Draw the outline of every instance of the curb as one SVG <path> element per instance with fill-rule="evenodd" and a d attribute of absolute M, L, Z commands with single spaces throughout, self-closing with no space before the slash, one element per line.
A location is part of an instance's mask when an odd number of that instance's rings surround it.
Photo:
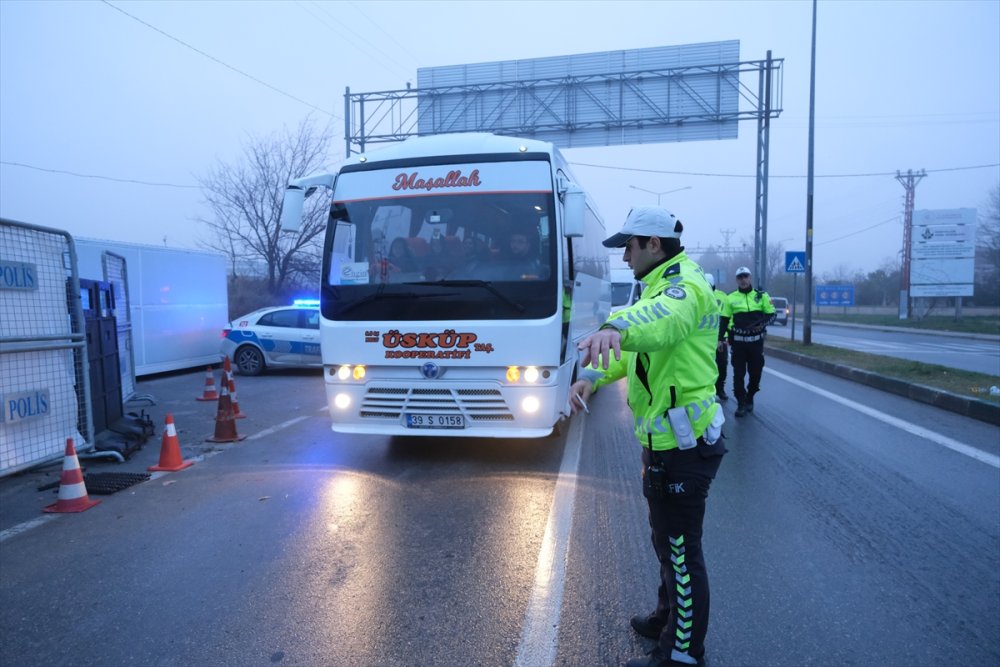
<path fill-rule="evenodd" d="M 767 353 L 772 356 L 888 392 L 995 425 L 1000 425 L 1000 405 L 889 377 L 863 370 L 826 361 L 773 347 L 767 346 Z"/>

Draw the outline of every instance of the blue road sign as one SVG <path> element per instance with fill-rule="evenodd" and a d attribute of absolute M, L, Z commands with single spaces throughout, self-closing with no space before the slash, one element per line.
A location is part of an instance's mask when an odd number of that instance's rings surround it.
<path fill-rule="evenodd" d="M 815 287 L 815 304 L 818 306 L 854 306 L 855 290 L 854 285 L 820 285 Z"/>
<path fill-rule="evenodd" d="M 789 273 L 804 273 L 806 270 L 806 255 L 805 251 L 787 251 L 785 254 L 785 271 Z"/>

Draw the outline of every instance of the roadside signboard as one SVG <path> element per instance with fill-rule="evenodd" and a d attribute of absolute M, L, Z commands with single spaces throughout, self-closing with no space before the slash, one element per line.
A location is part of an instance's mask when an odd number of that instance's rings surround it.
<path fill-rule="evenodd" d="M 815 305 L 820 306 L 853 306 L 855 298 L 855 289 L 853 285 L 820 285 L 815 287 Z"/>
<path fill-rule="evenodd" d="M 972 296 L 976 242 L 976 209 L 970 208 L 944 210 L 921 210 L 913 212 L 910 273 L 910 297 L 961 296 Z"/>

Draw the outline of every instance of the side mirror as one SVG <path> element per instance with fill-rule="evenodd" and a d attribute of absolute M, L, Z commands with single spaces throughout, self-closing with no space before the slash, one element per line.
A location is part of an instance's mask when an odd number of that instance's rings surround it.
<path fill-rule="evenodd" d="M 301 227 L 305 196 L 306 194 L 302 187 L 291 185 L 285 191 L 279 221 L 281 231 L 299 231 Z"/>
<path fill-rule="evenodd" d="M 576 184 L 569 183 L 563 195 L 563 234 L 567 237 L 582 237 L 585 229 L 586 195 Z"/>
<path fill-rule="evenodd" d="M 334 174 L 320 173 L 294 180 L 290 182 L 285 192 L 279 219 L 280 230 L 295 232 L 301 229 L 304 206 L 304 200 L 315 192 L 318 187 L 324 187 L 333 188 Z"/>

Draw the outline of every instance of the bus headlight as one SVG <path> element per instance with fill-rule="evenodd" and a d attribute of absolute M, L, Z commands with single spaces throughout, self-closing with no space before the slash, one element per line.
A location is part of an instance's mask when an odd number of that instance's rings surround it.
<path fill-rule="evenodd" d="M 366 375 L 366 370 L 365 366 L 360 364 L 352 367 L 351 365 L 347 364 L 338 367 L 336 371 L 336 376 L 342 381 L 346 381 L 352 378 L 355 380 L 362 380 Z"/>
<path fill-rule="evenodd" d="M 514 383 L 518 381 L 521 376 L 521 372 L 519 367 L 515 366 L 511 366 L 507 368 L 506 374 L 506 378 L 508 382 Z"/>
<path fill-rule="evenodd" d="M 539 400 L 536 397 L 530 396 L 523 399 L 522 404 L 522 409 L 527 413 L 532 414 L 538 411 L 540 406 Z"/>
<path fill-rule="evenodd" d="M 537 368 L 533 366 L 530 366 L 525 369 L 524 374 L 524 378 L 526 382 L 530 383 L 534 383 L 538 381 L 539 376 L 539 372 Z"/>
<path fill-rule="evenodd" d="M 345 393 L 340 393 L 335 396 L 334 401 L 335 407 L 342 410 L 347 408 L 350 404 L 351 400 L 349 395 Z"/>

